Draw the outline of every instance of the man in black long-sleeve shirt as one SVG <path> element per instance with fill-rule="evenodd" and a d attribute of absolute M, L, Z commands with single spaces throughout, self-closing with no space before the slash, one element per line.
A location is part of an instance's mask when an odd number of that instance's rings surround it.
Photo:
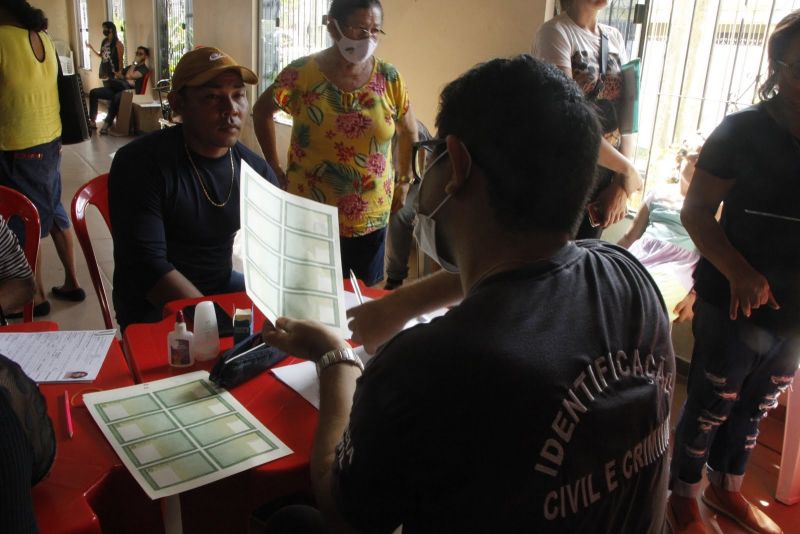
<path fill-rule="evenodd" d="M 245 85 L 257 82 L 256 75 L 216 48 L 195 49 L 184 56 L 176 68 L 169 100 L 173 110 L 183 120 L 181 125 L 148 135 L 119 150 L 113 162 L 109 178 L 109 199 L 115 262 L 113 301 L 121 329 L 132 323 L 160 320 L 162 306 L 171 300 L 244 290 L 243 275 L 232 270 L 232 243 L 239 226 L 239 170 L 242 159 L 275 185 L 278 181 L 266 162 L 238 141 L 249 110 Z"/>

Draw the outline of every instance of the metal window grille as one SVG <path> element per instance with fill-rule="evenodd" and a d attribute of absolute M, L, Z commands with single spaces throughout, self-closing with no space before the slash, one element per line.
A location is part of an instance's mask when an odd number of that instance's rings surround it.
<path fill-rule="evenodd" d="M 260 0 L 259 52 L 259 93 L 263 92 L 275 79 L 278 73 L 290 63 L 296 59 L 327 48 L 331 41 L 323 20 L 329 9 L 330 0 Z"/>
<path fill-rule="evenodd" d="M 80 64 L 81 68 L 89 70 L 91 69 L 91 50 L 84 45 L 89 41 L 89 28 L 87 4 L 86 0 L 77 0 L 78 22 L 78 28 L 79 46 L 81 51 L 80 58 Z"/>
<path fill-rule="evenodd" d="M 157 0 L 158 54 L 158 74 L 160 79 L 170 79 L 179 60 L 186 52 L 192 49 L 193 43 L 193 17 L 192 0 Z"/>
<path fill-rule="evenodd" d="M 800 5 L 799 0 L 677 0 L 666 2 L 648 0 L 649 12 L 644 48 L 640 106 L 640 125 L 635 162 L 646 178 L 646 187 L 653 187 L 674 169 L 676 150 L 684 140 L 693 138 L 697 132 L 707 135 L 729 114 L 759 102 L 758 89 L 764 79 L 768 65 L 767 42 L 777 22 Z"/>

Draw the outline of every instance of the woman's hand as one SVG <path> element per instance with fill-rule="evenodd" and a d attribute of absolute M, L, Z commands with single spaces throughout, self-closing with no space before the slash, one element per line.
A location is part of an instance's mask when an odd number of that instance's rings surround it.
<path fill-rule="evenodd" d="M 763 305 L 767 305 L 776 310 L 781 309 L 772 292 L 768 281 L 764 276 L 748 265 L 747 268 L 740 273 L 736 273 L 729 281 L 731 295 L 729 312 L 731 320 L 736 320 L 740 308 L 745 317 L 750 317 L 753 309 L 757 309 Z"/>
<path fill-rule="evenodd" d="M 601 191 L 594 203 L 598 208 L 598 210 L 602 217 L 600 227 L 606 228 L 618 222 L 624 218 L 627 213 L 627 195 L 624 188 L 615 182 L 613 182 Z"/>
<path fill-rule="evenodd" d="M 277 319 L 274 327 L 269 320 L 265 320 L 262 332 L 262 337 L 264 341 L 294 356 L 316 362 L 321 356 L 329 351 L 349 347 L 347 343 L 335 332 L 321 323 L 315 321 L 295 320 L 282 317 Z"/>
<path fill-rule="evenodd" d="M 677 316 L 674 322 L 679 323 L 693 320 L 693 307 L 696 300 L 696 292 L 692 289 L 675 307 L 673 311 Z"/>

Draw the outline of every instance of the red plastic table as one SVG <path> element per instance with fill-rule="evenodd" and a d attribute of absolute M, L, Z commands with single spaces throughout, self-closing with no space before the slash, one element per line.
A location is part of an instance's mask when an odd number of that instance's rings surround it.
<path fill-rule="evenodd" d="M 96 380 L 91 383 L 41 384 L 39 388 L 45 398 L 57 441 L 56 457 L 50 472 L 32 491 L 35 511 L 39 528 L 42 533 L 163 532 L 159 504 L 150 500 L 127 471 L 81 401 L 81 393 L 95 389 L 110 389 L 134 384 L 118 341 L 114 339 Z M 51 322 L 33 322 L 0 327 L 0 333 L 58 331 L 58 324 Z M 72 412 L 74 431 L 73 439 L 68 437 L 64 409 L 64 390 L 74 402 Z"/>
<path fill-rule="evenodd" d="M 279 498 L 310 492 L 310 480 L 308 470 L 310 450 L 318 416 L 317 410 L 297 393 L 279 380 L 272 373 L 266 372 L 230 391 L 245 407 L 292 450 L 293 454 L 205 486 L 181 494 L 181 518 L 184 532 L 209 531 L 244 531 L 251 512 L 259 506 Z M 210 370 L 216 361 L 199 362 L 188 368 L 173 368 L 168 365 L 166 338 L 174 326 L 174 315 L 177 310 L 204 300 L 212 300 L 230 312 L 233 307 L 250 308 L 251 302 L 245 292 L 174 301 L 165 306 L 165 318 L 158 323 L 132 324 L 124 331 L 123 344 L 137 382 L 147 382 L 201 369 Z M 257 309 L 254 315 L 254 332 L 262 327 L 264 317 Z M 232 346 L 232 337 L 225 337 L 220 339 L 220 347 L 223 352 Z M 361 292 L 372 297 L 380 297 L 385 292 L 363 288 Z M 299 358 L 289 357 L 278 366 L 302 362 Z M 349 281 L 345 281 L 345 289 L 351 289 Z"/>

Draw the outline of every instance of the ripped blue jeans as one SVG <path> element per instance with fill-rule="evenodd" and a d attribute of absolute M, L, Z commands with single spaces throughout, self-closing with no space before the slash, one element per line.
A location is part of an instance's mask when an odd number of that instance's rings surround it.
<path fill-rule="evenodd" d="M 800 359 L 800 336 L 781 337 L 742 318 L 731 322 L 726 311 L 697 298 L 694 309 L 693 333 L 695 341 L 687 387 L 687 396 L 676 431 L 671 470 L 671 488 L 675 494 L 686 497 L 698 497 L 704 465 L 708 467 L 708 478 L 714 486 L 730 491 L 739 491 L 750 454 L 755 446 L 760 422 L 778 403 L 777 397 L 790 386 Z"/>

